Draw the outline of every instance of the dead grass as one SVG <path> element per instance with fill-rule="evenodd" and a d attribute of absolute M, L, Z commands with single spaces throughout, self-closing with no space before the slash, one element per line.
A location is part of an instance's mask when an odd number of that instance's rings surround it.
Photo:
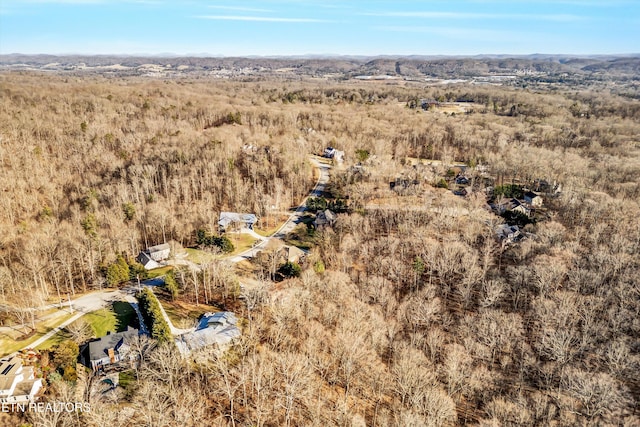
<path fill-rule="evenodd" d="M 262 236 L 267 237 L 271 236 L 273 234 L 288 220 L 289 216 L 285 214 L 271 214 L 260 218 L 254 227 L 254 231 Z"/>
<path fill-rule="evenodd" d="M 161 298 L 162 305 L 174 326 L 174 327 L 184 329 L 192 327 L 196 324 L 198 319 L 205 313 L 220 311 L 217 307 L 211 305 L 201 304 L 198 305 L 182 301 L 171 301 L 165 298 Z"/>

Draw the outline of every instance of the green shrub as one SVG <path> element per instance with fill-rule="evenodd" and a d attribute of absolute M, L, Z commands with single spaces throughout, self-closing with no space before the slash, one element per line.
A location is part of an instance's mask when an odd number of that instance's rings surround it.
<path fill-rule="evenodd" d="M 151 337 L 155 339 L 160 343 L 164 343 L 171 342 L 172 338 L 171 332 L 168 324 L 163 317 L 160 304 L 154 293 L 149 288 L 145 288 L 136 295 L 139 302 L 139 306 L 146 325 L 151 334 Z"/>
<path fill-rule="evenodd" d="M 109 265 L 106 269 L 106 278 L 109 285 L 110 286 L 114 287 L 122 283 L 127 282 L 130 278 L 130 270 L 129 266 L 127 262 L 122 255 L 119 255 L 115 262 Z"/>
<path fill-rule="evenodd" d="M 215 236 L 203 229 L 198 229 L 196 232 L 196 242 L 199 246 L 204 247 L 217 247 L 224 253 L 229 253 L 234 252 L 235 248 L 232 242 L 228 237 L 224 236 Z"/>
<path fill-rule="evenodd" d="M 300 265 L 294 262 L 289 261 L 284 264 L 278 269 L 278 273 L 282 275 L 283 277 L 288 278 L 295 277 L 299 277 L 301 273 L 301 269 Z"/>
<path fill-rule="evenodd" d="M 437 181 L 435 186 L 439 188 L 448 188 L 448 184 L 446 180 L 443 178 L 442 178 L 438 181 Z"/>
<path fill-rule="evenodd" d="M 359 162 L 363 162 L 367 160 L 369 158 L 370 154 L 371 153 L 367 150 L 363 149 L 357 149 L 355 152 L 357 158 Z"/>

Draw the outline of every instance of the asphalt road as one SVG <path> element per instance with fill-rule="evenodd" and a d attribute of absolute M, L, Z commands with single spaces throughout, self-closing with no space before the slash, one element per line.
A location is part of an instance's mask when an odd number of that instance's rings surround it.
<path fill-rule="evenodd" d="M 235 263 L 255 257 L 257 253 L 263 250 L 272 238 L 282 239 L 296 227 L 301 221 L 306 209 L 306 203 L 309 197 L 320 197 L 324 191 L 329 180 L 329 172 L 330 166 L 323 163 L 312 157 L 311 161 L 320 173 L 318 180 L 312 191 L 291 214 L 286 222 L 272 235 L 262 240 L 259 244 L 248 250 L 229 259 Z"/>
<path fill-rule="evenodd" d="M 41 344 L 85 314 L 107 306 L 115 301 L 127 301 L 133 304 L 136 299 L 132 297 L 138 289 L 138 285 L 132 285 L 119 290 L 110 290 L 93 292 L 77 298 L 71 301 L 71 310 L 76 314 L 56 328 L 50 331 L 33 343 L 23 349 L 34 348 Z M 272 238 L 282 239 L 300 223 L 306 209 L 306 202 L 309 197 L 320 197 L 329 181 L 329 166 L 312 157 L 311 161 L 320 173 L 318 180 L 310 193 L 295 210 L 281 227 L 271 236 L 265 238 L 253 248 L 231 258 L 231 262 L 238 262 L 252 258 L 267 245 Z M 178 335 L 193 330 L 175 328 L 163 308 L 162 313 L 170 328 L 173 335 Z M 159 278 L 143 282 L 141 286 L 157 286 L 163 284 L 163 280 Z M 61 304 L 53 304 L 42 308 L 70 306 L 68 301 Z M 136 303 L 136 312 L 138 312 Z"/>

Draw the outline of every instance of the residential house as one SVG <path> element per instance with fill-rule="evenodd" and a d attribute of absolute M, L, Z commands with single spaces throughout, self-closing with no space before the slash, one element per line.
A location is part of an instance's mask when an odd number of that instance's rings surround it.
<path fill-rule="evenodd" d="M 441 104 L 437 101 L 432 99 L 421 99 L 420 101 L 420 105 L 423 110 L 427 110 L 431 107 L 435 107 L 440 105 Z"/>
<path fill-rule="evenodd" d="M 170 252 L 170 245 L 167 243 L 162 244 L 150 247 L 145 250 L 140 252 L 136 258 L 136 261 L 143 265 L 145 269 L 150 270 L 161 266 L 160 262 L 161 262 L 169 258 Z"/>
<path fill-rule="evenodd" d="M 94 371 L 100 370 L 106 367 L 118 364 L 122 362 L 130 361 L 134 359 L 134 355 L 131 351 L 130 345 L 130 341 L 139 335 L 139 331 L 133 327 L 128 327 L 127 331 L 116 333 L 108 332 L 106 336 L 92 341 L 88 343 L 84 357 L 84 364 L 89 367 Z"/>
<path fill-rule="evenodd" d="M 23 360 L 18 356 L 11 356 L 0 360 L 0 403 L 5 404 L 22 403 L 37 400 L 36 396 L 43 386 L 41 378 L 35 378 L 34 368 L 30 366 L 23 366 Z"/>
<path fill-rule="evenodd" d="M 288 262 L 294 262 L 299 263 L 303 261 L 308 253 L 301 249 L 294 246 L 284 245 L 280 250 L 284 259 Z"/>
<path fill-rule="evenodd" d="M 496 229 L 496 234 L 498 239 L 504 243 L 511 243 L 521 239 L 523 237 L 518 226 L 515 225 L 511 226 L 507 224 L 500 224 Z"/>
<path fill-rule="evenodd" d="M 531 191 L 529 191 L 524 194 L 524 201 L 534 207 L 537 207 L 542 206 L 543 202 L 543 198 L 535 193 Z"/>
<path fill-rule="evenodd" d="M 506 211 L 517 212 L 530 217 L 531 210 L 526 206 L 518 200 L 514 198 L 507 200 L 502 202 L 497 205 L 498 214 L 502 214 Z"/>
<path fill-rule="evenodd" d="M 237 325 L 238 321 L 234 313 L 230 312 L 218 312 L 216 313 L 205 313 L 200 320 L 195 331 L 178 336 L 175 341 L 177 347 L 182 354 L 188 354 L 192 352 L 206 347 L 215 345 L 221 347 L 227 345 L 234 339 L 240 336 L 241 332 Z"/>
<path fill-rule="evenodd" d="M 338 216 L 332 211 L 328 209 L 323 210 L 325 211 L 320 210 L 316 212 L 316 217 L 314 221 L 314 225 L 317 229 L 322 228 L 328 226 L 333 226 Z"/>
<path fill-rule="evenodd" d="M 255 214 L 246 214 L 230 212 L 220 212 L 220 218 L 218 224 L 222 232 L 226 231 L 231 224 L 240 224 L 249 229 L 252 230 L 255 223 L 257 222 L 257 218 Z"/>
<path fill-rule="evenodd" d="M 324 151 L 322 157 L 333 159 L 340 163 L 344 162 L 344 157 L 345 153 L 332 147 L 327 147 Z"/>
<path fill-rule="evenodd" d="M 393 181 L 390 181 L 389 186 L 390 186 L 390 190 L 400 190 L 409 188 L 414 186 L 418 186 L 420 183 L 417 179 L 397 178 Z"/>
<path fill-rule="evenodd" d="M 332 159 L 334 157 L 336 150 L 335 148 L 328 146 L 330 147 L 325 148 L 325 149 L 322 156 L 323 157 Z"/>

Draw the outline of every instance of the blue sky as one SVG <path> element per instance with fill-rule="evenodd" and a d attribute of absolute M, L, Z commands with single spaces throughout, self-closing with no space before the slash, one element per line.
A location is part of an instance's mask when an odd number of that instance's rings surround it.
<path fill-rule="evenodd" d="M 169 53 L 180 55 L 203 54 L 228 56 L 330 54 L 355 55 L 449 55 L 559 53 L 576 54 L 640 53 L 640 0 L 342 0 L 194 0 L 176 1 L 154 0 L 0 0 L 0 53 L 162 54 Z"/>

